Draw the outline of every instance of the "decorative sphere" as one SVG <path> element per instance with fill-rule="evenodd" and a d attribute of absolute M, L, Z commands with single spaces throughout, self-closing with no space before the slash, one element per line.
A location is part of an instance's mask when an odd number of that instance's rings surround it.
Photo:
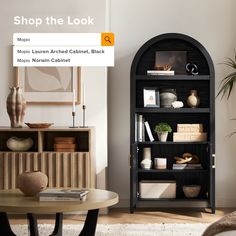
<path fill-rule="evenodd" d="M 34 196 L 38 194 L 40 192 L 45 189 L 48 183 L 48 176 L 43 173 L 39 171 L 34 171 L 30 172 L 24 172 L 18 176 L 17 181 L 18 188 L 27 196 Z"/>

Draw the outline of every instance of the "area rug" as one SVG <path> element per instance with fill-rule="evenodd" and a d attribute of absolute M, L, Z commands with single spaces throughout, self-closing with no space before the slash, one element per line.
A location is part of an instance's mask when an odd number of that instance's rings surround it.
<path fill-rule="evenodd" d="M 161 224 L 97 224 L 96 236 L 201 236 L 203 232 L 209 224 L 166 224 Z M 82 227 L 81 223 L 77 225 L 73 224 L 64 224 L 63 227 L 63 236 L 78 236 L 78 235 Z M 12 225 L 12 229 L 16 235 L 21 236 L 28 236 L 27 225 Z M 53 230 L 54 225 L 44 224 L 40 224 L 39 227 L 39 232 L 40 236 L 45 236 L 50 234 Z"/>

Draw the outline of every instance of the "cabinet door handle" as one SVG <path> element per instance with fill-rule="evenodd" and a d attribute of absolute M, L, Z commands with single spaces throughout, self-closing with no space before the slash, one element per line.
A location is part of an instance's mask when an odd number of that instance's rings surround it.
<path fill-rule="evenodd" d="M 212 168 L 216 169 L 215 168 L 216 164 L 215 158 L 215 154 L 212 154 Z"/>

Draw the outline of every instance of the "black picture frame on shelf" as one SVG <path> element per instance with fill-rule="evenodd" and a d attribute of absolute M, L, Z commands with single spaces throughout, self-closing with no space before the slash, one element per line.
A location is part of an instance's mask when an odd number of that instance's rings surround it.
<path fill-rule="evenodd" d="M 159 109 L 160 105 L 160 101 L 159 90 L 160 89 L 151 87 L 146 87 L 144 88 L 143 89 L 143 103 L 144 107 L 158 107 Z"/>
<path fill-rule="evenodd" d="M 166 67 L 175 72 L 175 74 L 186 74 L 186 70 L 187 56 L 187 51 L 156 51 L 155 58 L 155 69 L 160 70 L 165 70 Z"/>

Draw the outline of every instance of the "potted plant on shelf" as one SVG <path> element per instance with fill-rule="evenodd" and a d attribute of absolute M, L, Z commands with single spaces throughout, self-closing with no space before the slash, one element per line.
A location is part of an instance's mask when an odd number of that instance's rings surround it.
<path fill-rule="evenodd" d="M 222 97 L 221 98 L 222 98 L 225 96 L 227 96 L 227 100 L 228 100 L 231 94 L 232 90 L 234 87 L 236 80 L 236 51 L 233 59 L 228 57 L 226 57 L 226 60 L 223 64 L 231 68 L 232 70 L 232 72 L 228 74 L 225 78 L 222 79 L 220 84 L 219 86 L 219 90 L 217 96 L 218 97 L 221 93 Z M 231 136 L 236 133 L 236 130 L 229 135 Z M 235 118 L 231 120 L 236 120 Z"/>
<path fill-rule="evenodd" d="M 164 142 L 166 142 L 168 134 L 168 133 L 172 132 L 172 129 L 170 125 L 166 123 L 162 122 L 158 124 L 155 127 L 154 132 L 157 133 L 157 134 L 159 141 Z"/>

